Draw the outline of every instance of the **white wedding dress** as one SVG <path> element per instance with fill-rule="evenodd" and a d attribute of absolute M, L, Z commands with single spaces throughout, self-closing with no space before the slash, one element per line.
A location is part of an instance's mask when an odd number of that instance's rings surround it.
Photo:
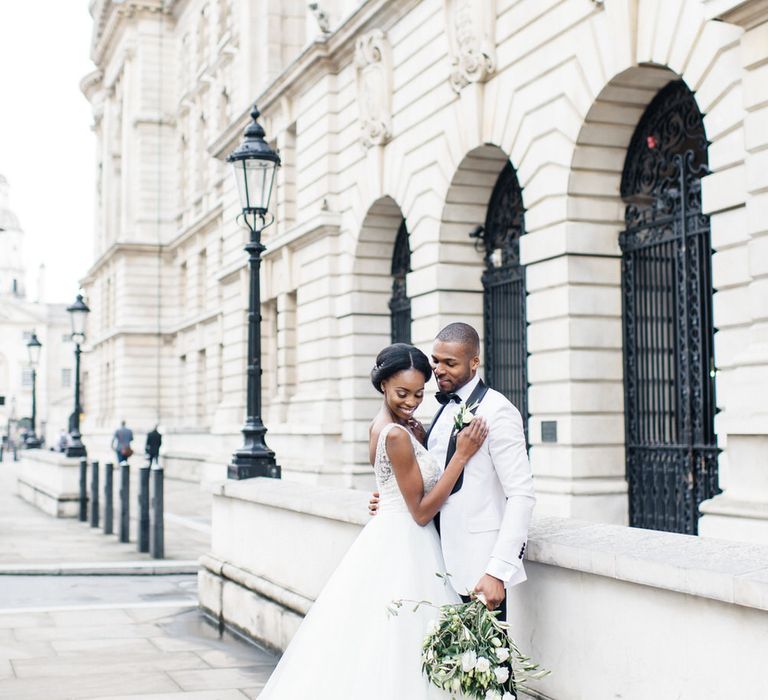
<path fill-rule="evenodd" d="M 316 600 L 261 694 L 260 700 L 446 700 L 449 694 L 430 685 L 421 672 L 421 649 L 429 622 L 437 617 L 437 610 L 426 605 L 413 612 L 413 605 L 404 605 L 397 616 L 390 616 L 386 609 L 395 599 L 427 600 L 437 605 L 461 602 L 455 592 L 437 573 L 445 573 L 439 538 L 433 523 L 423 527 L 414 522 L 400 491 L 385 448 L 386 436 L 393 429 L 405 429 L 395 424 L 387 424 L 379 436 L 374 463 L 374 469 L 380 496 L 379 513 L 368 522 Z M 411 435 L 411 440 L 423 479 L 425 493 L 435 486 L 442 471 L 425 448 Z"/>

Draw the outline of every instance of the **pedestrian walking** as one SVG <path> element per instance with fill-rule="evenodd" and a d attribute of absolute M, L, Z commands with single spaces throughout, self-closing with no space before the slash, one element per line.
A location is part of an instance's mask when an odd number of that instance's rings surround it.
<path fill-rule="evenodd" d="M 162 434 L 158 431 L 158 427 L 156 424 L 154 427 L 147 435 L 145 447 L 145 452 L 150 468 L 153 463 L 158 464 L 159 450 L 162 443 Z"/>
<path fill-rule="evenodd" d="M 125 461 L 133 454 L 131 443 L 134 437 L 130 428 L 126 427 L 126 423 L 123 419 L 120 426 L 115 432 L 112 439 L 112 449 L 115 451 L 118 463 Z"/>

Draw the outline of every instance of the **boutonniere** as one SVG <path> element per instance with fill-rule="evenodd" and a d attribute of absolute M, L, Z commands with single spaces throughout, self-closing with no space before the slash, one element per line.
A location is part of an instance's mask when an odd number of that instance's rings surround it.
<path fill-rule="evenodd" d="M 461 404 L 454 418 L 454 427 L 456 432 L 460 432 L 465 427 L 471 423 L 475 416 L 472 412 L 476 409 L 479 403 L 478 400 L 471 405 L 468 406 L 465 402 Z"/>

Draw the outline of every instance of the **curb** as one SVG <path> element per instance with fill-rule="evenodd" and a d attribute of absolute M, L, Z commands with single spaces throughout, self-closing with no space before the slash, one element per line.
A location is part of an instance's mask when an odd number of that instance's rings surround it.
<path fill-rule="evenodd" d="M 196 574 L 200 568 L 197 560 L 178 560 L 176 561 L 132 561 L 34 564 L 4 565 L 0 566 L 0 576 L 73 576 L 77 575 L 100 576 L 144 576 Z"/>

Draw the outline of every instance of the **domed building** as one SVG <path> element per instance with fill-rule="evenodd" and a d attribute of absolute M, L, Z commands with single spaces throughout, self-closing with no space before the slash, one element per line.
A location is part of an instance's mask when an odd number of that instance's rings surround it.
<path fill-rule="evenodd" d="M 17 297 L 21 297 L 25 294 L 24 283 L 24 270 L 22 250 L 23 240 L 23 235 L 18 218 L 9 206 L 9 185 L 6 177 L 0 174 L 0 295 L 10 294 Z"/>
<path fill-rule="evenodd" d="M 34 331 L 42 345 L 41 355 L 36 377 L 36 435 L 46 441 L 46 445 L 55 446 L 60 431 L 68 427 L 68 416 L 72 408 L 73 376 L 73 355 L 65 304 L 50 304 L 27 298 L 26 275 L 24 257 L 24 234 L 18 217 L 11 207 L 9 182 L 6 177 L 0 173 L 0 434 L 5 445 L 9 441 L 18 443 L 32 413 L 32 374 L 29 365 L 26 344 Z"/>

